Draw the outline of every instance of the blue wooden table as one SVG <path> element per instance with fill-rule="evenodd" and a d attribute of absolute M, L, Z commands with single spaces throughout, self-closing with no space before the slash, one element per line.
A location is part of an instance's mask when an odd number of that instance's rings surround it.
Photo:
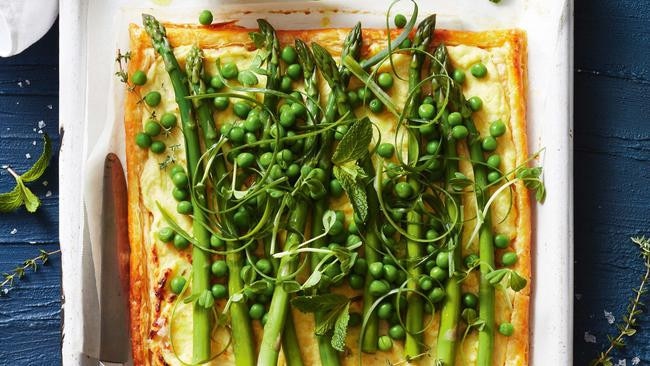
<path fill-rule="evenodd" d="M 609 312 L 618 321 L 642 272 L 638 252 L 628 239 L 631 235 L 650 234 L 650 105 L 650 2 L 633 0 L 576 0 L 575 11 L 575 239 L 575 365 L 585 365 L 607 341 L 606 335 L 616 330 L 608 321 Z M 23 171 L 34 162 L 41 149 L 41 130 L 56 139 L 58 119 L 58 29 L 56 25 L 42 40 L 19 56 L 0 60 L 0 165 L 10 165 L 18 171 Z M 60 364 L 61 322 L 60 258 L 54 255 L 49 264 L 20 282 L 4 297 L 0 298 L 0 365 L 23 365 Z M 67 219 L 58 213 L 57 160 L 55 156 L 44 178 L 32 186 L 44 204 L 35 216 L 22 210 L 12 214 L 0 214 L 0 272 L 10 271 L 25 259 L 36 256 L 41 248 L 50 251 L 58 249 L 58 221 Z M 650 317 L 642 316 L 640 332 L 625 350 L 616 354 L 615 364 L 623 359 L 631 366 L 634 357 L 639 357 L 641 364 L 650 364 Z M 9 189 L 13 181 L 6 171 L 0 169 L 0 191 Z"/>

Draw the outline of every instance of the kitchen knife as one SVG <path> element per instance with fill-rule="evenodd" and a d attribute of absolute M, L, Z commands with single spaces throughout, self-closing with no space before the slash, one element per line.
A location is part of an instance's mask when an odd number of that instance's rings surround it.
<path fill-rule="evenodd" d="M 105 159 L 104 170 L 101 233 L 99 245 L 101 249 L 101 264 L 99 300 L 100 314 L 100 333 L 99 362 L 124 363 L 128 361 L 130 353 L 128 298 L 129 290 L 129 263 L 130 249 L 128 237 L 127 198 L 126 182 L 122 166 L 118 157 L 110 152 Z"/>

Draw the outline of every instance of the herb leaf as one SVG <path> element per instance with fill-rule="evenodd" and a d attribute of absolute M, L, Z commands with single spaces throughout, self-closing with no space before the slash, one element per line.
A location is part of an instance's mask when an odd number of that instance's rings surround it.
<path fill-rule="evenodd" d="M 48 135 L 44 134 L 43 138 L 44 142 L 43 152 L 38 159 L 34 164 L 28 171 L 21 175 L 21 179 L 25 182 L 32 182 L 36 180 L 42 176 L 46 169 L 49 163 L 51 156 L 52 152 L 51 141 Z"/>
<path fill-rule="evenodd" d="M 368 214 L 368 208 L 367 197 L 365 189 L 365 172 L 361 168 L 354 164 L 349 163 L 343 166 L 334 166 L 333 171 L 334 175 L 340 182 L 352 204 L 355 212 L 358 214 L 362 222 L 366 221 Z"/>
<path fill-rule="evenodd" d="M 372 124 L 367 116 L 366 117 L 352 124 L 347 132 L 345 133 L 333 154 L 332 161 L 334 164 L 339 165 L 349 162 L 358 160 L 366 156 L 368 152 L 368 147 L 372 139 Z"/>
<path fill-rule="evenodd" d="M 40 205 L 40 201 L 38 197 L 28 188 L 24 184 L 21 178 L 16 178 L 17 186 L 21 193 L 22 199 L 28 212 L 34 213 Z"/>
<path fill-rule="evenodd" d="M 333 334 L 331 340 L 332 347 L 337 350 L 341 352 L 345 350 L 345 340 L 347 335 L 347 331 L 348 323 L 350 318 L 349 311 L 349 300 L 340 311 L 335 323 L 334 328 Z"/>
<path fill-rule="evenodd" d="M 9 212 L 13 211 L 17 209 L 22 205 L 23 201 L 22 194 L 21 190 L 17 184 L 11 191 L 4 193 L 0 193 L 0 212 Z"/>
<path fill-rule="evenodd" d="M 340 294 L 325 294 L 321 295 L 301 296 L 294 298 L 291 302 L 294 307 L 303 312 L 311 313 L 316 312 L 327 311 L 340 306 L 349 302 L 348 297 Z"/>

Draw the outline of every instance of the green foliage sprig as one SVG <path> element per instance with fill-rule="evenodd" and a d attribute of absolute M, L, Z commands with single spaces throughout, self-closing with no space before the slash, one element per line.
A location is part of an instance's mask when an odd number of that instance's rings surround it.
<path fill-rule="evenodd" d="M 19 266 L 13 269 L 11 272 L 2 274 L 4 280 L 0 284 L 0 297 L 7 295 L 9 291 L 13 288 L 15 281 L 24 277 L 29 270 L 36 272 L 39 268 L 39 266 L 45 265 L 48 261 L 50 256 L 60 253 L 60 249 L 49 252 L 41 249 L 38 256 L 26 260 Z"/>
<path fill-rule="evenodd" d="M 611 354 L 615 349 L 623 348 L 626 344 L 626 339 L 634 336 L 637 332 L 637 321 L 640 314 L 642 314 L 645 304 L 641 301 L 642 297 L 648 293 L 647 285 L 650 278 L 650 238 L 642 237 L 634 237 L 630 239 L 640 248 L 640 254 L 644 261 L 645 272 L 641 279 L 639 287 L 633 289 L 634 295 L 629 301 L 626 313 L 622 318 L 622 322 L 617 325 L 618 333 L 615 335 L 608 335 L 609 345 L 607 349 L 599 354 L 598 357 L 591 362 L 591 366 L 614 366 Z"/>

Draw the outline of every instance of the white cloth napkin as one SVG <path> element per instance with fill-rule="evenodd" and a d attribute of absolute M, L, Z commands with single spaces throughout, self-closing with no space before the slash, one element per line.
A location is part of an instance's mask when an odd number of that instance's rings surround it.
<path fill-rule="evenodd" d="M 58 0 L 0 0 L 0 57 L 6 57 L 18 54 L 37 41 L 48 31 L 56 19 L 58 12 Z"/>

